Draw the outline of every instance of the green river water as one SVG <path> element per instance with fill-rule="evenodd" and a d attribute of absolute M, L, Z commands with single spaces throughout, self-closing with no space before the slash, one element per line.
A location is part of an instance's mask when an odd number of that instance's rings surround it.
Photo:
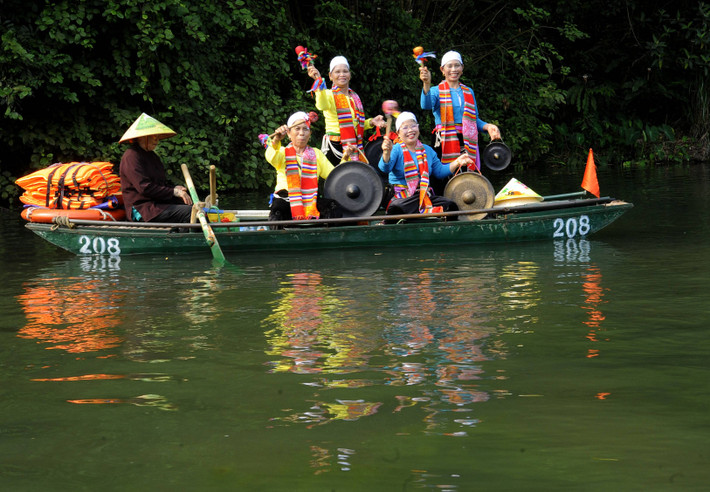
<path fill-rule="evenodd" d="M 79 258 L 54 248 L 25 229 L 17 211 L 0 211 L 0 486 L 1 490 L 390 491 L 425 490 L 488 491 L 627 491 L 708 490 L 710 479 L 710 165 L 599 170 L 602 193 L 633 202 L 635 207 L 610 227 L 587 239 L 500 245 L 262 254 L 227 257 L 240 269 L 214 269 L 209 256 Z M 580 173 L 557 171 L 520 172 L 515 176 L 543 195 L 578 190 Z M 497 190 L 513 174 L 491 178 Z"/>

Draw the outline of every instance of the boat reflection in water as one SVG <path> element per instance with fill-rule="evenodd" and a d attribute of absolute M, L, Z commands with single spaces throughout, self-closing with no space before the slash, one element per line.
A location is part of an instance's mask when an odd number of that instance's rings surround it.
<path fill-rule="evenodd" d="M 385 352 L 391 359 L 388 372 L 391 376 L 387 384 L 403 387 L 396 396 L 397 405 L 394 411 L 399 412 L 409 407 L 421 406 L 427 432 L 450 434 L 448 421 L 453 419 L 458 425 L 467 426 L 475 425 L 479 422 L 472 414 L 472 404 L 487 401 L 491 393 L 481 388 L 481 380 L 487 378 L 480 363 L 498 356 L 501 346 L 484 347 L 496 329 L 487 323 L 496 308 L 490 296 L 497 281 L 492 267 L 484 265 L 461 266 L 452 272 L 446 272 L 447 268 L 428 267 L 417 273 L 402 273 L 402 280 L 387 300 L 387 324 L 384 328 Z"/>
<path fill-rule="evenodd" d="M 110 275 L 93 275 L 89 273 L 81 276 L 68 276 L 48 274 L 24 283 L 24 292 L 18 296 L 18 301 L 25 314 L 27 322 L 17 335 L 22 338 L 32 338 L 43 344 L 49 349 L 60 349 L 75 354 L 101 351 L 121 346 L 124 339 L 113 331 L 122 323 L 118 308 L 123 302 L 125 294 L 118 289 Z M 102 258 L 103 264 L 111 271 L 118 271 L 120 258 Z M 92 260 L 88 258 L 82 258 L 81 264 L 84 269 Z"/>
<path fill-rule="evenodd" d="M 75 259 L 52 269 L 23 284 L 23 292 L 16 297 L 27 321 L 17 332 L 18 337 L 37 341 L 45 349 L 70 353 L 78 359 L 124 359 L 140 363 L 164 362 L 173 359 L 190 359 L 195 352 L 210 348 L 199 331 L 201 324 L 214 318 L 216 309 L 207 293 L 213 276 L 191 277 L 168 285 L 145 274 L 146 264 L 122 268 L 120 257 L 103 257 L 95 256 Z M 59 358 L 55 364 L 49 363 L 35 369 L 38 373 L 30 380 L 47 383 L 83 382 L 82 387 L 71 387 L 83 393 L 88 389 L 83 386 L 90 384 L 97 388 L 100 381 L 116 381 L 108 391 L 102 385 L 96 398 L 66 398 L 67 402 L 75 404 L 126 404 L 172 410 L 177 408 L 163 396 L 151 393 L 136 395 L 134 384 L 120 382 L 168 382 L 182 379 L 165 373 L 148 372 L 112 373 L 108 372 L 58 373 L 64 366 Z M 173 335 L 171 315 L 186 319 L 194 333 L 191 337 Z M 151 295 L 153 310 L 146 311 L 139 299 Z M 184 293 L 175 296 L 175 288 L 185 283 Z M 166 308 L 159 308 L 162 297 L 167 302 Z"/>
<path fill-rule="evenodd" d="M 555 261 L 559 263 L 571 263 L 575 262 L 585 264 L 585 270 L 580 279 L 583 292 L 585 296 L 584 304 L 580 306 L 587 314 L 587 318 L 583 323 L 588 329 L 586 336 L 588 340 L 595 343 L 595 347 L 587 350 L 586 358 L 592 358 L 600 356 L 600 350 L 597 344 L 602 341 L 609 341 L 599 333 L 604 331 L 602 325 L 606 317 L 601 308 L 604 303 L 605 290 L 602 286 L 603 275 L 599 266 L 590 260 L 591 243 L 586 240 L 555 241 Z"/>
<path fill-rule="evenodd" d="M 319 375 L 318 379 L 307 384 L 315 387 L 336 388 L 355 388 L 373 385 L 372 381 L 364 379 L 336 379 L 331 376 L 368 370 L 368 353 L 376 347 L 359 335 L 357 327 L 351 322 L 353 318 L 348 316 L 349 305 L 335 295 L 338 289 L 324 285 L 322 276 L 317 272 L 289 274 L 277 294 L 278 299 L 273 313 L 264 320 L 266 326 L 275 325 L 265 332 L 269 346 L 266 354 L 279 357 L 269 363 L 271 373 L 284 372 Z M 282 421 L 306 423 L 310 426 L 337 420 L 352 421 L 376 413 L 382 402 L 337 399 L 333 401 L 314 401 L 309 411 L 284 417 Z"/>
<path fill-rule="evenodd" d="M 483 349 L 482 341 L 494 334 L 495 329 L 480 324 L 498 308 L 490 298 L 495 283 L 481 289 L 473 289 L 465 267 L 453 278 L 443 276 L 441 268 L 414 273 L 400 269 L 386 272 L 367 271 L 364 277 L 366 286 L 387 285 L 392 286 L 366 296 L 375 302 L 365 306 L 361 292 L 352 294 L 344 287 L 335 286 L 344 279 L 325 279 L 317 272 L 289 274 L 277 294 L 279 298 L 271 315 L 265 319 L 268 354 L 274 358 L 269 363 L 271 373 L 286 372 L 315 377 L 301 383 L 313 387 L 319 396 L 323 390 L 356 393 L 358 397 L 327 400 L 314 397 L 307 410 L 275 418 L 274 422 L 319 425 L 335 421 L 353 421 L 384 410 L 395 413 L 412 406 L 423 406 L 428 429 L 436 428 L 439 413 L 445 411 L 468 412 L 469 404 L 489 400 L 489 394 L 477 387 L 484 371 L 478 363 L 504 354 L 503 346 L 496 340 Z M 373 386 L 402 387 L 390 402 L 373 399 L 371 395 L 383 393 L 366 389 Z M 363 278 L 345 278 L 343 285 L 363 284 Z M 462 418 L 458 422 L 469 424 L 474 420 Z M 433 282 L 446 282 L 445 290 Z"/>
<path fill-rule="evenodd" d="M 585 354 L 586 358 L 598 358 L 601 354 L 600 344 L 610 341 L 603 326 L 606 316 L 602 310 L 606 289 L 602 287 L 603 275 L 600 267 L 592 261 L 590 255 L 592 247 L 588 240 L 570 240 L 554 242 L 555 249 L 554 257 L 557 264 L 572 263 L 578 263 L 584 265 L 584 271 L 574 283 L 580 283 L 584 296 L 584 302 L 579 307 L 586 312 L 586 319 L 582 322 L 585 326 L 587 331 L 585 337 L 590 343 Z M 593 396 L 597 399 L 603 400 L 610 396 L 610 392 L 599 391 Z"/>
<path fill-rule="evenodd" d="M 282 356 L 280 360 L 272 362 L 272 372 L 292 372 L 301 374 L 327 372 L 330 367 L 336 368 L 342 365 L 347 356 L 347 346 L 339 343 L 337 326 L 338 312 L 344 305 L 335 298 L 334 288 L 323 285 L 323 279 L 319 273 L 297 273 L 292 275 L 275 294 L 280 298 L 274 312 L 264 321 L 268 324 L 276 324 L 280 329 L 271 329 L 265 333 L 272 348 L 266 354 Z"/>
<path fill-rule="evenodd" d="M 291 273 L 284 278 L 271 314 L 264 321 L 270 372 L 299 374 L 299 383 L 313 388 L 313 397 L 305 403 L 307 408 L 285 410 L 286 414 L 272 419 L 272 425 L 306 424 L 311 427 L 337 421 L 353 421 L 379 413 L 420 412 L 425 432 L 442 435 L 462 436 L 481 423 L 475 406 L 491 400 L 534 395 L 513 393 L 508 387 L 507 359 L 525 349 L 525 337 L 534 336 L 536 344 L 549 335 L 541 324 L 558 315 L 553 305 L 560 286 L 584 294 L 584 316 L 590 342 L 597 338 L 604 316 L 600 308 L 603 296 L 601 269 L 590 260 L 591 244 L 585 240 L 555 241 L 543 260 L 520 249 L 508 257 L 463 261 L 446 256 L 417 258 L 388 269 L 364 268 L 334 278 L 315 271 Z M 590 347 L 588 357 L 594 356 L 598 349 Z"/>

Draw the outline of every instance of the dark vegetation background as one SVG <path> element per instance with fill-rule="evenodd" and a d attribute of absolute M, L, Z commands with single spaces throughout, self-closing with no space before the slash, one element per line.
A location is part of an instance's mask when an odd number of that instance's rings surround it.
<path fill-rule="evenodd" d="M 315 63 L 324 74 L 332 56 L 343 53 L 351 62 L 354 89 L 361 95 L 368 116 L 379 114 L 382 100 L 393 99 L 422 117 L 424 135 L 432 128 L 432 119 L 417 108 L 421 86 L 411 48 L 420 45 L 441 55 L 451 48 L 461 52 L 465 62 L 464 81 L 475 89 L 481 117 L 500 126 L 505 141 L 514 151 L 516 165 L 577 165 L 593 146 L 598 165 L 708 159 L 710 127 L 710 4 L 694 1 L 569 1 L 377 0 L 364 1 L 174 0 L 90 0 L 40 1 L 0 0 L 0 201 L 15 204 L 20 191 L 13 179 L 55 162 L 107 160 L 118 164 L 123 148 L 115 142 L 142 111 L 150 114 L 180 133 L 177 137 L 162 142 L 157 151 L 177 181 L 181 162 L 188 163 L 198 187 L 206 190 L 207 166 L 216 164 L 221 193 L 270 186 L 274 176 L 264 159 L 256 134 L 274 131 L 294 110 L 312 110 L 315 104 L 306 92 L 311 82 L 297 62 L 294 47 L 302 44 L 319 57 Z M 319 145 L 323 122 L 317 122 L 312 144 Z"/>

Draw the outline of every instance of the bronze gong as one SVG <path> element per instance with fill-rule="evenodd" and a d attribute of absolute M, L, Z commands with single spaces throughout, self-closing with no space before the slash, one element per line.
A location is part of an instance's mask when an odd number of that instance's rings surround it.
<path fill-rule="evenodd" d="M 383 199 L 384 187 L 381 177 L 369 164 L 356 161 L 348 161 L 335 167 L 326 180 L 324 187 L 324 198 L 334 199 L 342 208 L 344 217 L 350 217 L 371 216 L 377 211 Z"/>
<path fill-rule="evenodd" d="M 454 201 L 461 211 L 475 210 L 491 208 L 494 202 L 495 192 L 490 182 L 483 176 L 476 172 L 465 172 L 455 176 L 449 180 L 444 191 L 444 197 Z M 460 215 L 458 220 L 481 220 L 487 213 Z"/>

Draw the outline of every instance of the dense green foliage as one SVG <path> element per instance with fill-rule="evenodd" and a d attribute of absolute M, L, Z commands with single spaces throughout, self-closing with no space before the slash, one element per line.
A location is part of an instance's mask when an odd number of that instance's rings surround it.
<path fill-rule="evenodd" d="M 441 54 L 451 48 L 461 52 L 465 62 L 464 80 L 475 89 L 482 119 L 498 124 L 518 163 L 581 161 L 592 146 L 601 162 L 648 161 L 708 157 L 710 122 L 708 71 L 710 64 L 710 6 L 703 2 L 497 1 L 459 0 L 359 1 L 155 0 L 74 0 L 33 2 L 1 1 L 0 18 L 0 196 L 5 202 L 19 193 L 12 179 L 53 162 L 75 160 L 119 160 L 123 149 L 116 141 L 141 111 L 150 114 L 178 131 L 179 136 L 162 142 L 158 150 L 171 173 L 178 173 L 180 162 L 188 162 L 199 188 L 205 183 L 207 166 L 216 164 L 221 190 L 261 187 L 274 179 L 255 136 L 276 129 L 294 109 L 313 109 L 312 98 L 304 92 L 311 83 L 297 62 L 293 48 L 300 43 L 319 56 L 315 63 L 325 74 L 330 57 L 342 53 L 350 59 L 353 75 L 352 87 L 361 95 L 368 115 L 378 114 L 382 100 L 392 99 L 423 116 L 423 129 L 431 128 L 432 119 L 417 109 L 421 84 L 411 50 L 416 44 Z M 317 124 L 312 143 L 316 144 L 322 132 L 322 122 Z"/>

